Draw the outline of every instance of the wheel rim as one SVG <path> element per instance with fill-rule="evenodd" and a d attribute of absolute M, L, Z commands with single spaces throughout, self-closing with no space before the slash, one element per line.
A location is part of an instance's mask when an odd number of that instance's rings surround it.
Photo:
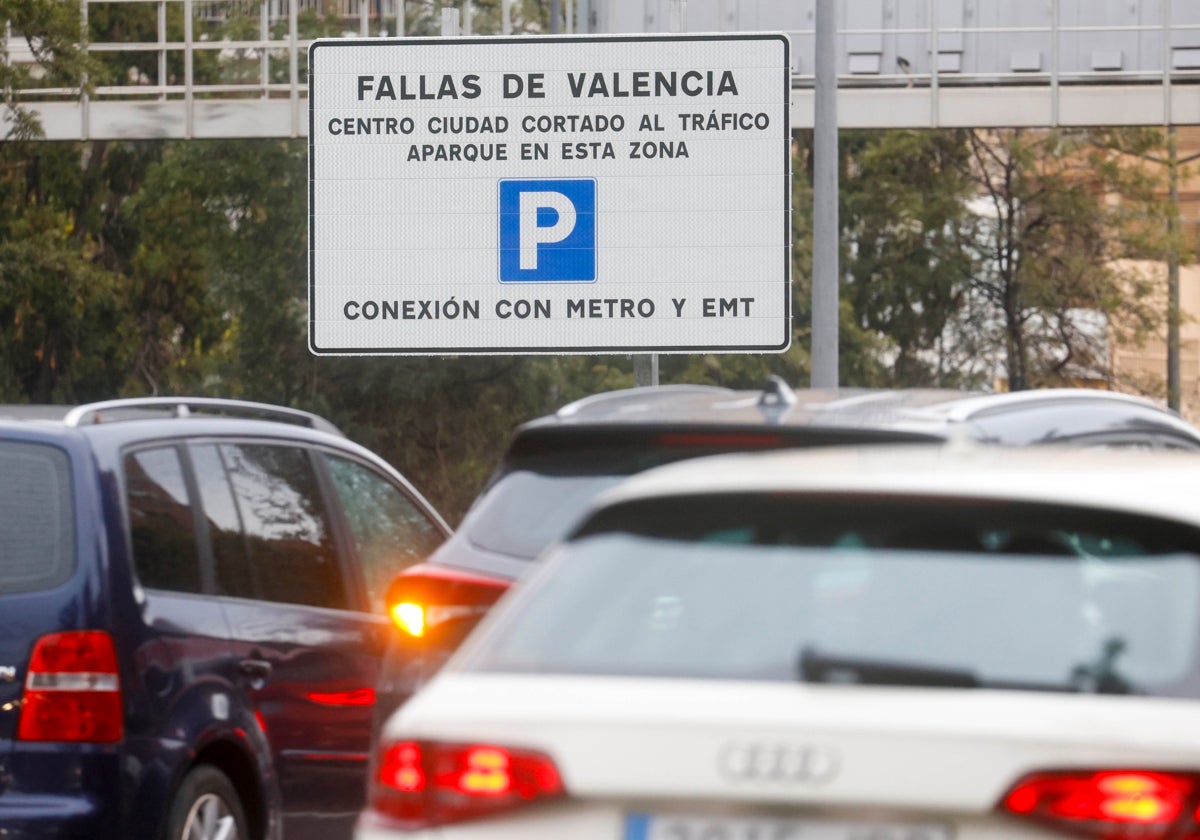
<path fill-rule="evenodd" d="M 183 827 L 182 840 L 240 840 L 236 820 L 227 802 L 216 794 L 206 793 L 195 801 L 189 811 Z"/>

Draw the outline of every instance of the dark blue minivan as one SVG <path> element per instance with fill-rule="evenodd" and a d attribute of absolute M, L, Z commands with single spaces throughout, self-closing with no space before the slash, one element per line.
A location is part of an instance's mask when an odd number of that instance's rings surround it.
<path fill-rule="evenodd" d="M 154 840 L 325 840 L 347 835 L 363 802 L 376 679 L 390 630 L 383 597 L 395 573 L 426 558 L 449 534 L 448 526 L 419 493 L 389 465 L 315 415 L 259 403 L 191 398 L 149 398 L 64 407 L 0 406 L 0 835 L 9 838 L 150 838 Z"/>

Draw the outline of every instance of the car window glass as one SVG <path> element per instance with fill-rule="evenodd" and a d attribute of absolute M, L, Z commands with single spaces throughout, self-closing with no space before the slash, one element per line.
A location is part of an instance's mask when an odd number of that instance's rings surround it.
<path fill-rule="evenodd" d="M 359 463 L 335 456 L 327 456 L 327 461 L 334 484 L 340 497 L 363 572 L 372 608 L 378 612 L 385 612 L 384 598 L 388 586 L 398 572 L 427 558 L 443 539 L 442 533 L 416 504 L 397 487 L 381 475 Z"/>
<path fill-rule="evenodd" d="M 192 445 L 189 450 L 207 524 L 212 547 L 216 592 L 223 595 L 250 598 L 256 597 L 241 521 L 228 476 L 216 444 Z"/>
<path fill-rule="evenodd" d="M 591 501 L 602 491 L 622 480 L 623 476 L 595 474 L 579 475 L 555 475 L 531 471 L 519 470 L 507 474 L 479 499 L 464 525 L 468 539 L 481 548 L 510 556 L 531 559 L 575 523 Z"/>
<path fill-rule="evenodd" d="M 1196 552 L 1200 535 L 1182 526 L 1134 516 L 1019 504 L 854 502 L 751 496 L 658 500 L 611 508 L 548 559 L 547 571 L 526 586 L 465 664 L 487 670 L 829 681 L 897 680 L 901 685 L 966 684 L 1030 690 L 1133 692 L 1169 696 L 1187 695 L 1200 673 L 1200 564 Z"/>
<path fill-rule="evenodd" d="M 532 559 L 575 524 L 596 496 L 624 478 L 650 468 L 695 457 L 749 449 L 763 450 L 797 444 L 800 440 L 772 433 L 705 431 L 682 433 L 670 429 L 649 433 L 629 433 L 590 435 L 522 436 L 462 522 L 461 532 L 473 545 L 495 553 L 526 560 Z M 825 443 L 837 443 L 837 433 L 827 433 Z"/>
<path fill-rule="evenodd" d="M 0 443 L 0 592 L 9 593 L 25 592 L 50 588 L 64 582 L 75 569 L 75 530 L 68 458 L 62 450 L 46 445 L 6 441 Z"/>
<path fill-rule="evenodd" d="M 193 593 L 203 592 L 200 562 L 196 545 L 195 522 L 178 449 L 172 446 L 138 450 L 125 456 L 124 465 L 127 504 L 134 565 L 141 583 L 146 587 Z"/>
<path fill-rule="evenodd" d="M 229 476 L 245 536 L 251 576 L 257 597 L 264 600 L 333 608 L 348 608 L 349 601 L 332 534 L 311 460 L 305 450 L 281 445 L 221 444 L 219 450 Z"/>

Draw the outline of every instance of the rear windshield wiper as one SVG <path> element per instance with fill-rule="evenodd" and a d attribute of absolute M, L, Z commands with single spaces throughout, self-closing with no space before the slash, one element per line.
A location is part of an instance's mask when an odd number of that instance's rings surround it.
<path fill-rule="evenodd" d="M 1061 684 L 980 679 L 975 673 L 965 669 L 825 654 L 812 647 L 803 647 L 797 662 L 797 675 L 802 681 L 835 684 L 962 688 L 986 688 L 1010 690 L 1110 694 L 1139 694 L 1134 685 L 1109 670 L 1102 670 L 1093 665 L 1076 667 L 1069 682 Z"/>
<path fill-rule="evenodd" d="M 804 681 L 826 683 L 965 688 L 976 688 L 981 686 L 981 682 L 973 672 L 961 669 L 861 658 L 825 655 L 810 647 L 803 647 L 797 662 L 798 677 Z"/>

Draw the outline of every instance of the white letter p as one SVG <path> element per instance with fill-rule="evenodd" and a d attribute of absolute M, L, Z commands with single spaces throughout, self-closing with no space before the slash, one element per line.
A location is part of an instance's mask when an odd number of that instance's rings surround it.
<path fill-rule="evenodd" d="M 538 265 L 537 247 L 541 243 L 553 243 L 562 241 L 575 229 L 576 213 L 574 205 L 564 193 L 551 191 L 527 191 L 519 194 L 520 260 L 520 270 L 536 269 Z M 557 214 L 557 219 L 553 225 L 542 227 L 538 226 L 538 211 L 543 208 L 553 209 Z"/>

